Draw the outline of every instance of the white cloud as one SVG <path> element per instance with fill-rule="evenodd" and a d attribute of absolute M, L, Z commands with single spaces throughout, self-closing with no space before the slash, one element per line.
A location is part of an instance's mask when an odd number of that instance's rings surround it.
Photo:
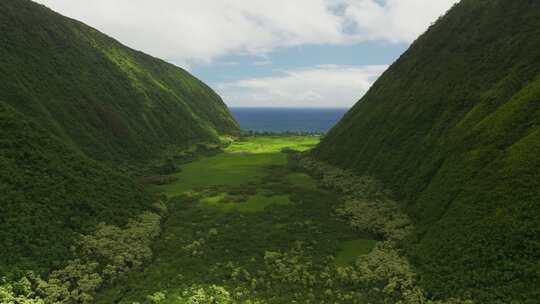
<path fill-rule="evenodd" d="M 249 107 L 262 106 L 285 107 L 349 107 L 364 94 L 387 67 L 378 65 L 361 67 L 329 65 L 323 65 L 312 68 L 282 71 L 280 76 L 272 77 L 255 78 L 220 84 L 216 87 L 229 106 L 245 106 Z"/>
<path fill-rule="evenodd" d="M 349 26 L 352 26 L 352 32 L 361 39 L 378 40 L 382 40 L 392 42 L 411 42 L 427 29 L 429 25 L 446 12 L 452 5 L 459 1 L 453 0 L 385 0 L 384 2 L 373 0 L 344 0 L 345 4 L 344 15 L 346 20 L 350 22 Z"/>
<path fill-rule="evenodd" d="M 271 52 L 277 49 L 313 44 L 324 45 L 344 45 L 376 40 L 392 43 L 410 43 L 458 0 L 91 0 L 34 0 L 70 17 L 80 20 L 115 38 L 129 46 L 188 69 L 194 65 L 211 63 L 217 58 L 229 55 L 254 55 L 253 66 L 271 66 Z M 328 65 L 283 71 L 274 77 L 256 78 L 220 84 L 218 89 L 228 104 L 234 106 L 298 106 L 327 107 L 350 106 L 367 91 L 375 79 L 384 70 L 385 66 L 334 66 Z M 237 61 L 217 62 L 222 66 L 235 66 Z"/>
<path fill-rule="evenodd" d="M 164 59 L 181 64 L 182 66 L 199 63 L 208 63 L 218 57 L 230 54 L 250 54 L 261 56 L 277 48 L 283 48 L 309 44 L 349 44 L 367 40 L 383 40 L 391 42 L 410 42 L 426 29 L 428 25 L 447 10 L 456 0 L 259 0 L 69 0 L 35 0 L 71 17 L 82 21 L 116 38 L 127 45 Z"/>

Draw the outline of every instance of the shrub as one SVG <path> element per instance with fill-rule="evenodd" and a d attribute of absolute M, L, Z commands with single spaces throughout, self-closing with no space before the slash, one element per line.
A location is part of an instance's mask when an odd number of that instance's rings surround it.
<path fill-rule="evenodd" d="M 46 280 L 30 272 L 19 281 L 13 284 L 8 284 L 4 279 L 0 287 L 0 303 L 37 304 L 51 303 L 68 304 L 74 303 L 81 304 L 93 304 L 96 291 L 106 283 L 110 283 L 135 268 L 139 267 L 152 256 L 151 241 L 160 234 L 160 228 L 161 216 L 151 212 L 145 212 L 135 219 L 130 220 L 124 229 L 113 225 L 100 224 L 94 233 L 81 236 L 78 244 L 80 248 L 80 258 L 69 261 L 65 267 L 51 272 Z M 165 214 L 167 209 L 163 202 L 158 202 L 153 206 L 160 214 Z"/>
<path fill-rule="evenodd" d="M 167 175 L 177 173 L 181 171 L 181 168 L 177 165 L 173 159 L 167 159 L 162 165 L 157 168 L 158 173 L 162 175 Z"/>
<path fill-rule="evenodd" d="M 141 179 L 141 183 L 149 185 L 165 185 L 170 184 L 178 180 L 178 178 L 174 176 L 166 175 L 155 175 L 151 176 L 147 176 Z"/>
<path fill-rule="evenodd" d="M 358 230 L 378 237 L 382 240 L 371 253 L 359 257 L 354 266 L 337 269 L 334 275 L 328 274 L 329 281 L 335 274 L 342 284 L 354 287 L 372 303 L 398 303 L 417 304 L 430 303 L 434 304 L 455 303 L 472 303 L 456 299 L 451 299 L 446 302 L 428 300 L 424 291 L 417 284 L 416 276 L 408 261 L 397 248 L 401 241 L 411 234 L 414 228 L 410 219 L 397 202 L 391 199 L 391 193 L 385 190 L 380 183 L 370 177 L 358 176 L 351 172 L 312 159 L 298 154 L 289 157 L 289 166 L 300 168 L 317 177 L 322 186 L 344 194 L 343 204 L 336 208 L 336 213 L 347 220 L 351 226 Z"/>
<path fill-rule="evenodd" d="M 206 287 L 192 287 L 183 292 L 182 296 L 179 299 L 181 303 L 192 304 L 229 304 L 236 303 L 231 296 L 231 294 L 223 287 L 215 285 L 211 285 Z"/>

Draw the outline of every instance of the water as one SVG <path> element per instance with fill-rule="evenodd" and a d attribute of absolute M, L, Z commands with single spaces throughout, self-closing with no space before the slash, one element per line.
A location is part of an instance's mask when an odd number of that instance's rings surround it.
<path fill-rule="evenodd" d="M 232 113 L 239 123 L 243 130 L 263 132 L 284 132 L 288 131 L 299 132 L 310 132 L 325 133 L 330 129 L 340 120 L 348 109 L 328 109 L 298 108 L 231 108 Z"/>

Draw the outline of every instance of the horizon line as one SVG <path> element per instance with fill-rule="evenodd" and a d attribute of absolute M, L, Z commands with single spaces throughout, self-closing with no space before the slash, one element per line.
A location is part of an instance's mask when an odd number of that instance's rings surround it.
<path fill-rule="evenodd" d="M 281 106 L 228 106 L 228 108 L 245 109 L 341 109 L 350 109 L 353 107 L 307 107 L 296 106 L 292 107 L 286 106 L 279 107 Z"/>

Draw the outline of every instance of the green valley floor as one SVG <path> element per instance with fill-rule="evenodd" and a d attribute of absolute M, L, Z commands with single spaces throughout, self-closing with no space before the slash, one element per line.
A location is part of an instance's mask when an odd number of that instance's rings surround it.
<path fill-rule="evenodd" d="M 287 137 L 256 137 L 234 142 L 221 154 L 202 158 L 182 166 L 182 171 L 174 175 L 177 179 L 174 183 L 162 186 L 154 186 L 154 190 L 169 196 L 169 213 L 163 224 L 163 231 L 153 246 L 154 258 L 140 270 L 133 271 L 124 279 L 113 284 L 98 294 L 96 303 L 319 303 L 337 299 L 337 292 L 328 281 L 340 268 L 351 264 L 359 255 L 369 253 L 377 242 L 361 236 L 336 216 L 334 210 L 339 201 L 338 194 L 319 188 L 312 177 L 289 166 L 287 151 L 291 149 L 302 151 L 309 149 L 318 143 L 319 138 L 311 136 L 291 136 Z M 352 297 L 344 285 L 342 298 Z"/>

